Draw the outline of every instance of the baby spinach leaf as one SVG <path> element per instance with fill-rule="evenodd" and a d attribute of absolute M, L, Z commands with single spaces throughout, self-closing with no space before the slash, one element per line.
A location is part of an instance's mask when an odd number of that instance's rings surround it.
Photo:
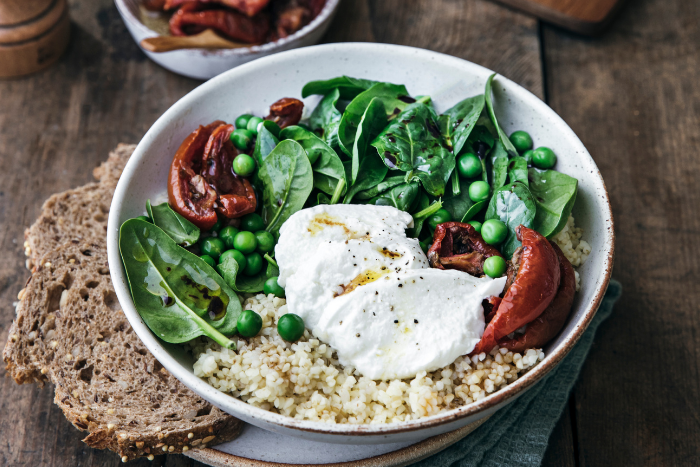
<path fill-rule="evenodd" d="M 313 111 L 309 119 L 309 125 L 315 131 L 320 131 L 324 141 L 332 148 L 339 147 L 338 134 L 338 130 L 342 116 L 342 113 L 338 110 L 337 105 L 340 95 L 338 89 L 334 89 L 324 97 Z"/>
<path fill-rule="evenodd" d="M 346 99 L 352 99 L 362 92 L 368 89 L 379 82 L 376 81 L 342 76 L 330 79 L 313 81 L 306 84 L 302 89 L 302 97 L 304 98 L 315 94 L 326 95 L 333 90 L 337 90 L 341 98 Z"/>
<path fill-rule="evenodd" d="M 231 288 L 237 292 L 242 293 L 256 293 L 262 291 L 267 277 L 266 271 L 262 271 L 254 276 L 247 276 L 243 274 L 239 274 L 239 266 L 234 258 L 229 257 L 220 264 L 216 266 L 216 270 Z"/>
<path fill-rule="evenodd" d="M 187 247 L 196 243 L 200 235 L 200 229 L 181 215 L 173 210 L 167 202 L 156 206 L 152 206 L 149 199 L 146 203 L 147 211 L 154 224 L 159 227 L 178 244 Z"/>
<path fill-rule="evenodd" d="M 384 162 L 389 168 L 401 170 L 407 172 L 407 180 L 419 179 L 428 193 L 434 196 L 442 196 L 445 191 L 445 187 L 455 166 L 455 156 L 443 146 L 437 120 L 437 116 L 432 108 L 421 103 L 417 102 L 406 107 L 375 139 L 372 144 L 377 150 Z"/>
<path fill-rule="evenodd" d="M 344 194 L 347 190 L 347 182 L 345 178 L 345 171 L 341 160 L 335 151 L 330 147 L 321 139 L 312 132 L 298 126 L 291 126 L 282 130 L 280 134 L 280 138 L 293 140 L 299 143 L 307 153 L 310 160 L 315 160 L 312 166 L 313 172 L 313 186 L 327 194 L 332 195 L 338 190 L 338 198 Z"/>
<path fill-rule="evenodd" d="M 370 200 L 368 204 L 376 205 L 391 206 L 403 211 L 409 211 L 420 191 L 420 184 L 415 182 L 401 184 L 395 187 Z"/>
<path fill-rule="evenodd" d="M 465 99 L 443 113 L 440 117 L 442 123 L 441 130 L 444 126 L 442 133 L 448 137 L 451 143 L 448 146 L 454 154 L 459 154 L 467 141 L 472 131 L 484 108 L 485 101 L 483 94 Z"/>
<path fill-rule="evenodd" d="M 349 188 L 342 203 L 349 204 L 357 193 L 361 191 L 367 190 L 376 186 L 384 180 L 388 172 L 388 169 L 376 154 L 371 154 L 364 158 L 360 165 L 360 168 L 356 182 Z M 352 161 L 344 161 L 343 164 L 346 170 L 346 179 L 351 177 Z"/>
<path fill-rule="evenodd" d="M 505 132 L 500 126 L 495 115 L 492 97 L 492 89 L 493 81 L 497 73 L 493 73 L 487 80 L 485 91 L 485 100 L 489 115 L 504 148 L 510 156 L 517 156 L 518 152 L 515 148 Z"/>
<path fill-rule="evenodd" d="M 387 117 L 391 116 L 394 117 L 400 113 L 413 99 L 409 98 L 406 88 L 402 85 L 396 85 L 385 83 L 378 83 L 367 90 L 357 95 L 346 108 L 341 119 L 338 131 L 338 137 L 341 149 L 349 156 L 353 157 L 353 149 L 359 125 L 370 103 L 373 99 L 377 98 L 383 103 Z"/>
<path fill-rule="evenodd" d="M 549 238 L 561 231 L 565 226 L 576 199 L 578 183 L 577 179 L 553 170 L 541 171 L 537 169 L 529 168 L 530 189 L 537 205 L 537 210 L 534 222 L 534 229 L 544 236 Z"/>
<path fill-rule="evenodd" d="M 266 225 L 266 229 L 278 238 L 281 225 L 294 213 L 302 209 L 312 189 L 313 183 L 313 172 L 306 153 L 300 144 L 290 140 L 286 140 L 279 143 L 275 149 L 266 157 L 258 172 L 260 179 L 263 184 L 263 203 L 262 216 Z"/>
<path fill-rule="evenodd" d="M 255 141 L 255 148 L 253 151 L 253 158 L 258 163 L 258 167 L 261 167 L 266 158 L 279 143 L 279 127 L 273 122 L 269 120 L 263 120 L 262 126 Z"/>
<path fill-rule="evenodd" d="M 401 175 L 387 178 L 377 185 L 376 186 L 364 191 L 362 191 L 356 194 L 355 198 L 359 200 L 365 200 L 373 198 L 397 186 L 405 183 L 405 176 Z"/>
<path fill-rule="evenodd" d="M 515 231 L 517 227 L 521 224 L 529 228 L 533 228 L 537 207 L 533 196 L 525 185 L 516 181 L 497 190 L 491 199 L 485 215 L 485 220 L 494 219 L 498 219 L 505 223 L 508 229 L 508 233 L 506 239 L 500 247 L 501 251 L 507 258 L 511 258 L 514 252 L 521 244 L 517 239 Z"/>
<path fill-rule="evenodd" d="M 508 154 L 504 148 L 500 140 L 497 140 L 489 156 L 489 160 L 491 169 L 491 184 L 493 191 L 497 190 L 505 185 L 508 174 L 508 163 L 509 161 Z"/>
<path fill-rule="evenodd" d="M 407 236 L 414 238 L 418 238 L 422 230 L 424 223 L 427 219 L 428 216 L 424 216 L 416 217 L 416 214 L 425 211 L 430 205 L 430 201 L 428 196 L 422 189 L 418 196 L 418 201 L 416 209 L 416 213 L 413 213 L 414 214 L 413 218 L 414 226 L 411 228 L 407 229 Z"/>
<path fill-rule="evenodd" d="M 484 201 L 481 201 L 473 204 L 467 211 L 462 218 L 460 222 L 467 222 L 474 218 L 488 203 L 488 199 Z"/>
<path fill-rule="evenodd" d="M 468 191 L 470 183 L 460 179 L 460 194 L 455 196 L 455 195 L 443 198 L 443 208 L 450 212 L 453 220 L 458 221 L 462 219 L 468 211 L 475 203 L 469 197 Z"/>
<path fill-rule="evenodd" d="M 351 179 L 354 184 L 357 180 L 361 164 L 366 157 L 374 157 L 374 150 L 370 146 L 372 141 L 382 130 L 386 124 L 386 118 L 384 110 L 384 106 L 381 99 L 377 98 L 373 98 L 370 102 L 358 126 L 355 136 L 352 152 L 352 175 Z"/>
<path fill-rule="evenodd" d="M 331 200 L 330 199 L 325 193 L 320 193 L 320 191 L 317 195 L 317 205 L 325 204 L 327 205 L 331 204 Z"/>
<path fill-rule="evenodd" d="M 158 226 L 139 219 L 129 219 L 120 227 L 119 247 L 135 307 L 142 318 L 158 338 L 170 343 L 182 343 L 203 335 L 208 336 L 224 347 L 235 349 L 235 344 L 225 336 L 235 334 L 237 320 L 241 310 L 239 299 L 217 272 L 200 258 L 179 246 Z"/>
<path fill-rule="evenodd" d="M 517 156 L 512 158 L 508 164 L 508 177 L 510 182 L 519 181 L 523 183 L 524 185 L 529 186 L 528 177 L 528 172 L 527 161 L 523 157 Z"/>

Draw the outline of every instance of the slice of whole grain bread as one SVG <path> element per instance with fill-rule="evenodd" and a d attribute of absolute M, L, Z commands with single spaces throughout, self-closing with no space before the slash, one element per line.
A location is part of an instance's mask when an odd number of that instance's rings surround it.
<path fill-rule="evenodd" d="M 125 460 L 170 452 L 180 452 L 232 439 L 239 433 L 243 423 L 205 402 L 168 373 L 148 351 L 130 326 L 118 303 L 109 274 L 104 231 L 95 232 L 87 225 L 102 225 L 102 221 L 85 215 L 80 211 L 101 212 L 93 203 L 109 203 L 114 187 L 114 173 L 108 160 L 101 182 L 54 196 L 45 204 L 39 221 L 27 233 L 34 265 L 32 275 L 20 296 L 16 319 L 11 327 L 3 355 L 7 370 L 17 383 L 48 382 L 55 384 L 55 402 L 77 429 L 91 433 L 83 440 L 91 447 L 112 449 Z M 52 245 L 41 258 L 37 253 L 45 248 L 41 236 L 49 235 L 48 241 Z M 91 203 L 79 197 L 79 193 L 89 193 Z M 125 161 L 130 151 L 119 156 Z"/>

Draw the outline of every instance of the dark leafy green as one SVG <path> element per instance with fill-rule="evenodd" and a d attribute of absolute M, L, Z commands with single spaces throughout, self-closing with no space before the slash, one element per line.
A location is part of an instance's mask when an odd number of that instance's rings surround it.
<path fill-rule="evenodd" d="M 420 184 L 415 182 L 401 184 L 395 187 L 370 200 L 368 204 L 378 205 L 391 206 L 403 211 L 409 211 L 420 192 Z"/>
<path fill-rule="evenodd" d="M 396 116 L 407 106 L 411 99 L 407 99 L 408 93 L 405 86 L 385 83 L 378 83 L 355 97 L 346 108 L 342 116 L 338 131 L 338 136 L 340 147 L 348 156 L 352 157 L 357 131 L 361 121 L 370 103 L 373 99 L 377 98 L 384 104 L 384 108 L 387 116 Z M 404 100 L 399 99 L 402 96 Z"/>
<path fill-rule="evenodd" d="M 315 131 L 320 131 L 322 138 L 327 144 L 333 148 L 339 147 L 338 135 L 338 131 L 342 114 L 337 107 L 340 94 L 337 88 L 324 96 L 324 97 L 313 111 L 309 119 L 309 125 Z"/>
<path fill-rule="evenodd" d="M 390 177 L 385 179 L 380 183 L 374 187 L 356 194 L 355 198 L 359 200 L 366 200 L 371 199 L 397 186 L 405 183 L 405 175 Z"/>
<path fill-rule="evenodd" d="M 375 154 L 364 158 L 360 166 L 356 182 L 349 188 L 342 203 L 349 204 L 357 193 L 373 188 L 383 181 L 388 172 L 388 168 L 384 165 L 378 156 Z M 348 179 L 351 175 L 352 165 L 352 161 L 344 161 L 343 163 L 346 170 L 346 176 Z"/>
<path fill-rule="evenodd" d="M 565 226 L 576 199 L 578 184 L 577 179 L 556 171 L 550 170 L 542 171 L 533 168 L 529 170 L 530 190 L 537 204 L 537 211 L 533 227 L 541 234 L 547 237 L 551 237 L 561 231 Z"/>
<path fill-rule="evenodd" d="M 229 257 L 216 267 L 217 271 L 230 287 L 237 292 L 242 293 L 256 293 L 263 290 L 264 282 L 268 279 L 266 271 L 262 271 L 254 276 L 247 276 L 243 274 L 239 274 L 239 266 L 234 258 Z"/>
<path fill-rule="evenodd" d="M 466 212 L 462 218 L 460 222 L 467 222 L 474 218 L 488 203 L 488 199 L 484 201 L 480 201 L 472 205 Z"/>
<path fill-rule="evenodd" d="M 259 167 L 262 165 L 266 157 L 272 152 L 279 142 L 278 138 L 279 134 L 276 134 L 279 128 L 275 123 L 264 119 L 263 124 L 258 133 L 253 154 L 253 157 L 256 161 Z"/>
<path fill-rule="evenodd" d="M 523 183 L 524 185 L 529 186 L 527 161 L 524 157 L 516 156 L 509 161 L 508 166 L 508 177 L 510 182 L 519 181 Z"/>
<path fill-rule="evenodd" d="M 429 198 L 425 192 L 421 190 L 418 196 L 418 201 L 416 209 L 416 213 L 414 213 L 414 227 L 407 229 L 407 236 L 414 238 L 418 238 L 422 230 L 424 223 L 427 219 L 428 215 L 424 215 L 420 217 L 416 217 L 415 214 L 423 211 L 429 208 L 430 204 Z"/>
<path fill-rule="evenodd" d="M 375 157 L 375 150 L 372 148 L 371 144 L 374 139 L 382 130 L 386 124 L 386 118 L 384 110 L 384 105 L 380 98 L 373 98 L 368 105 L 355 133 L 355 140 L 352 151 L 352 175 L 351 179 L 353 184 L 357 181 L 358 174 L 362 163 L 366 157 Z"/>
<path fill-rule="evenodd" d="M 497 120 L 494 109 L 492 98 L 492 89 L 493 81 L 496 75 L 494 72 L 487 81 L 485 91 L 485 100 L 489 115 L 498 135 L 499 139 L 507 153 L 512 156 L 517 156 L 518 153 L 507 135 L 500 126 Z"/>
<path fill-rule="evenodd" d="M 478 120 L 484 108 L 485 101 L 483 94 L 465 99 L 443 113 L 440 117 L 440 128 L 448 147 L 455 154 L 459 154 L 466 143 Z"/>
<path fill-rule="evenodd" d="M 313 183 L 313 172 L 306 153 L 300 144 L 290 140 L 286 140 L 279 143 L 276 148 L 265 158 L 259 170 L 259 177 L 263 184 L 263 203 L 262 216 L 266 226 L 266 230 L 272 233 L 275 237 L 279 237 L 279 230 L 282 224 L 294 213 L 302 209 L 312 189 Z"/>
<path fill-rule="evenodd" d="M 500 141 L 496 141 L 494 146 L 489 156 L 489 164 L 491 168 L 491 178 L 490 183 L 493 191 L 497 190 L 505 185 L 507 180 L 509 159 L 508 154 Z"/>
<path fill-rule="evenodd" d="M 474 203 L 469 196 L 468 191 L 470 183 L 464 180 L 460 180 L 460 194 L 442 198 L 443 208 L 449 211 L 454 221 L 460 221 L 474 204 Z"/>
<path fill-rule="evenodd" d="M 302 88 L 302 97 L 307 97 L 314 94 L 327 95 L 330 91 L 338 90 L 340 97 L 344 99 L 352 99 L 362 92 L 368 89 L 379 82 L 376 81 L 343 76 L 325 80 L 311 81 Z"/>
<path fill-rule="evenodd" d="M 443 144 L 439 129 L 437 116 L 432 108 L 424 104 L 417 102 L 406 107 L 404 111 L 383 130 L 372 143 L 377 150 L 387 167 L 404 171 L 408 173 L 407 180 L 418 179 L 428 193 L 434 196 L 442 196 L 445 192 L 445 187 L 455 166 L 455 156 Z"/>
<path fill-rule="evenodd" d="M 153 207 L 148 199 L 146 205 L 149 216 L 155 225 L 159 227 L 178 244 L 184 246 L 190 246 L 198 241 L 200 234 L 200 229 L 181 215 L 173 210 L 167 202 Z"/>
<path fill-rule="evenodd" d="M 506 224 L 509 233 L 500 248 L 502 253 L 508 258 L 512 257 L 513 253 L 521 244 L 517 239 L 515 229 L 521 224 L 529 228 L 533 228 L 534 221 L 537 207 L 534 198 L 527 187 L 523 184 L 516 181 L 497 190 L 492 197 L 487 209 L 485 216 L 485 220 L 494 219 L 499 219 Z"/>
<path fill-rule="evenodd" d="M 225 336 L 235 334 L 237 320 L 241 310 L 240 302 L 235 293 L 215 271 L 200 258 L 179 246 L 158 226 L 139 219 L 129 219 L 120 228 L 119 247 L 135 306 L 140 315 L 155 335 L 166 342 L 175 343 L 187 342 L 199 336 L 206 335 L 224 347 L 235 349 L 235 344 Z"/>
<path fill-rule="evenodd" d="M 280 134 L 281 139 L 290 139 L 299 143 L 308 154 L 310 159 L 315 161 L 312 166 L 313 172 L 313 183 L 314 187 L 330 195 L 334 195 L 338 191 L 334 204 L 347 190 L 347 182 L 345 178 L 345 171 L 341 160 L 335 151 L 320 138 L 310 131 L 298 126 L 291 126 L 282 130 Z"/>

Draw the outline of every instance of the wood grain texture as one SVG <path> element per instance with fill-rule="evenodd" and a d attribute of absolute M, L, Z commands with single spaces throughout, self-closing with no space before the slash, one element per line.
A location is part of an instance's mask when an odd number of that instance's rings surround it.
<path fill-rule="evenodd" d="M 578 33 L 589 35 L 593 35 L 601 33 L 624 3 L 624 0 L 495 0 L 505 5 L 522 10 L 546 21 Z"/>
<path fill-rule="evenodd" d="M 696 181 L 700 178 L 700 89 L 697 85 L 700 66 L 700 3 L 681 0 L 641 0 L 629 3 L 606 36 L 598 40 L 584 40 L 547 26 L 544 30 L 545 67 L 551 106 L 569 123 L 593 155 L 605 179 L 613 207 L 617 232 L 615 277 L 623 283 L 623 295 L 609 321 L 601 327 L 574 393 L 578 465 L 698 465 L 700 450 L 700 289 L 696 284 L 700 273 L 700 190 Z"/>

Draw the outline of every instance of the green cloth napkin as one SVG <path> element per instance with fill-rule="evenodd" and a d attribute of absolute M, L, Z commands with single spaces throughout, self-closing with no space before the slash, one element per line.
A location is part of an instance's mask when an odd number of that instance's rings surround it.
<path fill-rule="evenodd" d="M 467 437 L 443 451 L 412 466 L 417 467 L 527 466 L 537 466 L 541 465 L 551 432 L 559 419 L 567 403 L 570 392 L 576 381 L 594 339 L 598 326 L 611 314 L 613 306 L 621 294 L 621 283 L 611 280 L 602 304 L 588 328 L 574 348 L 554 371 L 550 372 L 545 378 L 512 403 L 497 412 L 486 422 Z"/>

